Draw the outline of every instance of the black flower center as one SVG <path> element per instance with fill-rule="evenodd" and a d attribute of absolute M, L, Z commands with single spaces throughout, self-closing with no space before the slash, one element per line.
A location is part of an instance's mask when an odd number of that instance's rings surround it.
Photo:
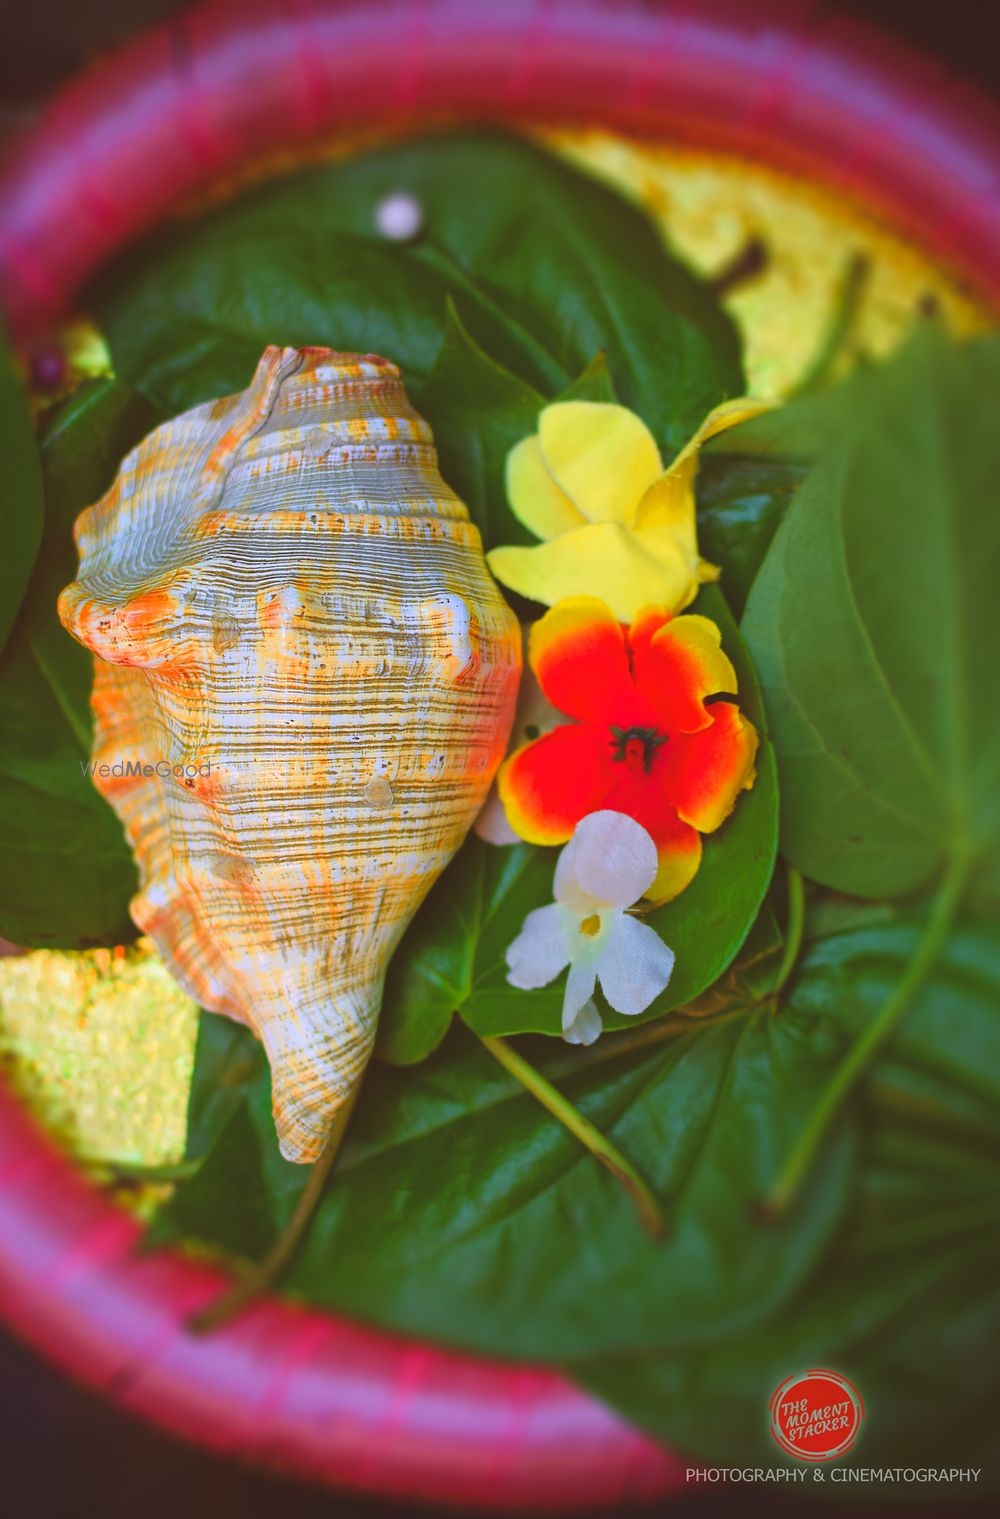
<path fill-rule="evenodd" d="M 612 759 L 624 763 L 630 770 L 648 773 L 651 769 L 656 752 L 667 740 L 667 736 L 659 734 L 654 728 L 632 727 L 625 728 L 612 725 Z"/>

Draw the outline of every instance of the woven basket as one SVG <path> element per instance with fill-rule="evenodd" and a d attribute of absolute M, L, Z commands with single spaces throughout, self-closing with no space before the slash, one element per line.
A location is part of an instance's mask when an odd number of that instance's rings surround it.
<path fill-rule="evenodd" d="M 70 306 L 80 286 L 105 260 L 184 201 L 262 156 L 299 149 L 334 132 L 450 118 L 588 126 L 737 153 L 784 168 L 854 199 L 1000 307 L 1000 123 L 992 105 L 901 46 L 816 4 L 712 0 L 606 3 L 595 0 L 356 0 L 212 0 L 149 34 L 68 88 L 10 156 L 0 179 L 0 297 L 13 330 L 25 336 Z M 175 1252 L 136 1256 L 137 1225 L 87 1184 L 5 1092 L 0 1092 L 0 1317 L 59 1365 L 131 1410 L 193 1441 L 311 1478 L 366 1491 L 495 1508 L 613 1506 L 674 1492 L 683 1484 L 683 1465 L 549 1371 L 475 1359 L 403 1340 L 270 1299 L 206 1340 L 187 1336 L 183 1322 L 221 1289 L 221 1274 Z"/>

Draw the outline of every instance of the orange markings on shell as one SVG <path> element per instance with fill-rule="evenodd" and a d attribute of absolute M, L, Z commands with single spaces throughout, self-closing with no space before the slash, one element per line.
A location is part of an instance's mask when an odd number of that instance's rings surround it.
<path fill-rule="evenodd" d="M 123 821 L 141 873 L 132 916 L 155 940 L 176 978 L 203 1006 L 249 1024 L 263 1040 L 271 1064 L 275 1117 L 283 1153 L 293 1160 L 315 1160 L 337 1110 L 352 1096 L 372 1049 L 385 970 L 405 927 L 476 816 L 507 744 L 520 666 L 520 630 L 485 567 L 478 531 L 438 473 L 430 430 L 408 403 L 396 368 L 381 358 L 272 347 L 245 393 L 200 406 L 158 429 L 127 458 L 107 495 L 79 519 L 80 574 L 59 600 L 68 631 L 95 652 L 94 764 L 138 763 L 141 772 L 94 778 Z"/>

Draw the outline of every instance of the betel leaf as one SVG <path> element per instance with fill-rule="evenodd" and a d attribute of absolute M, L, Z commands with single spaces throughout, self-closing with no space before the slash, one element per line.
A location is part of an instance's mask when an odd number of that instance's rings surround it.
<path fill-rule="evenodd" d="M 730 607 L 737 616 L 741 614 L 755 576 L 787 508 L 807 472 L 804 464 L 783 457 L 757 458 L 740 454 L 706 454 L 702 455 L 696 483 L 699 550 L 704 558 L 721 568 L 720 586 Z M 740 428 L 731 433 L 732 447 L 739 449 Z"/>
<path fill-rule="evenodd" d="M 519 931 L 526 913 L 550 901 L 556 851 L 523 844 L 496 847 L 471 834 L 456 858 L 446 870 L 404 936 L 391 961 L 379 1023 L 378 1054 L 395 1064 L 409 1064 L 424 1059 L 443 1039 L 455 1014 L 464 1014 L 469 1002 L 496 996 L 509 1008 L 521 995 L 505 982 L 504 951 Z M 560 1030 L 561 985 L 533 994 L 533 1017 L 553 1030 Z"/>
<path fill-rule="evenodd" d="M 199 223 L 141 260 L 136 255 L 108 276 L 97 297 L 96 310 L 117 370 L 165 411 L 178 412 L 202 401 L 245 388 L 267 343 L 299 347 L 320 344 L 347 351 L 380 353 L 400 365 L 412 399 L 432 369 L 442 343 L 448 298 L 453 296 L 465 322 L 489 351 L 539 384 L 560 385 L 563 372 L 543 356 L 537 359 L 531 342 L 462 279 L 425 264 L 401 246 L 324 229 L 319 222 L 285 222 L 262 207 L 233 207 Z"/>
<path fill-rule="evenodd" d="M 1000 1329 L 1000 1202 L 1000 1023 L 1000 956 L 993 933 L 967 925 L 955 932 L 906 1020 L 877 1059 L 863 1096 L 864 1128 L 856 1200 L 823 1261 L 779 1311 L 738 1337 L 690 1353 L 680 1346 L 663 1355 L 614 1357 L 575 1370 L 582 1380 L 632 1419 L 694 1458 L 754 1463 L 774 1454 L 767 1427 L 767 1401 L 782 1379 L 805 1366 L 835 1366 L 856 1384 L 867 1407 L 864 1431 L 852 1460 L 859 1464 L 980 1465 L 998 1389 L 995 1347 Z M 906 969 L 924 924 L 913 908 L 885 920 L 828 935 L 812 944 L 788 992 L 793 1015 L 807 1017 L 837 1040 L 862 1028 Z"/>
<path fill-rule="evenodd" d="M 42 484 L 38 453 L 24 389 L 0 325 L 0 448 L 4 462 L 3 552 L 0 556 L 0 651 L 4 645 L 16 617 L 41 542 L 43 514 Z"/>
<path fill-rule="evenodd" d="M 435 365 L 420 391 L 420 408 L 432 427 L 442 476 L 463 500 L 483 537 L 484 548 L 513 543 L 533 544 L 538 540 L 514 515 L 507 503 L 505 478 L 507 454 L 519 442 L 534 433 L 547 398 L 495 360 L 471 337 L 449 296 L 447 303 L 447 325 Z M 611 402 L 615 399 L 605 356 L 600 353 L 557 399 L 584 399 Z"/>
<path fill-rule="evenodd" d="M 122 455 L 156 420 L 147 403 L 117 381 L 101 380 L 85 384 L 52 419 L 40 443 L 45 489 L 45 532 L 24 605 L 0 665 L 0 933 L 21 945 L 73 947 L 134 937 L 127 904 L 135 889 L 135 870 L 121 824 L 83 770 L 90 757 L 92 656 L 69 637 L 55 614 L 58 594 L 76 573 L 77 560 L 72 538 L 72 521 L 110 485 Z"/>
<path fill-rule="evenodd" d="M 700 1022 L 681 1034 L 606 1037 L 586 1053 L 535 1040 L 524 1050 L 652 1182 L 671 1220 L 668 1240 L 654 1243 L 641 1229 L 628 1197 L 587 1151 L 499 1066 L 466 1029 L 456 1026 L 436 1053 L 414 1069 L 372 1065 L 328 1189 L 284 1286 L 295 1295 L 404 1332 L 494 1353 L 537 1359 L 572 1358 L 671 1343 L 694 1344 L 740 1331 L 787 1297 L 822 1252 L 850 1194 L 851 1124 L 841 1124 L 793 1214 L 772 1228 L 755 1223 L 751 1209 L 827 1074 L 828 1058 L 816 1042 L 811 1019 L 759 1011 Z M 269 1077 L 260 1055 L 259 1077 L 251 1095 L 240 1101 L 195 1177 L 179 1188 L 155 1227 L 156 1238 L 191 1237 L 239 1255 L 259 1256 L 288 1218 L 308 1173 L 280 1159 L 271 1118 Z"/>
<path fill-rule="evenodd" d="M 331 189 L 337 197 L 336 224 L 367 232 L 379 197 L 397 188 L 412 191 L 426 208 L 426 235 L 417 249 L 444 250 L 474 275 L 497 302 L 540 340 L 572 381 L 603 349 L 618 398 L 645 419 L 668 454 L 682 446 L 714 402 L 707 397 L 738 394 L 742 386 L 737 331 L 707 287 L 667 253 L 648 216 L 614 190 L 522 140 L 494 133 L 472 132 L 413 141 L 337 167 Z"/>
<path fill-rule="evenodd" d="M 1000 391 L 1000 340 L 987 338 L 960 347 L 930 326 L 905 345 L 884 368 L 864 377 L 863 400 L 792 502 L 751 590 L 743 627 L 761 676 L 779 762 L 782 790 L 782 848 L 802 872 L 836 889 L 871 897 L 905 893 L 927 882 L 947 860 L 970 854 L 995 872 L 1000 834 L 1000 705 L 986 695 L 995 690 L 995 568 L 1000 559 L 1000 513 L 997 509 L 1000 436 L 982 402 Z"/>
<path fill-rule="evenodd" d="M 607 355 L 603 350 L 598 352 L 580 375 L 555 399 L 560 402 L 573 400 L 595 402 L 606 404 L 620 404 L 608 366 Z"/>
<path fill-rule="evenodd" d="M 858 1446 L 842 1464 L 869 1466 L 974 1466 L 990 1474 L 996 1423 L 988 1413 L 1000 1395 L 994 1350 L 1000 1336 L 1000 1295 L 995 1291 L 1000 1255 L 995 1244 L 996 1218 L 980 1209 L 962 1226 L 957 1218 L 948 1249 L 906 1244 L 873 1258 L 861 1239 L 849 1241 L 818 1284 L 808 1284 L 777 1315 L 704 1356 L 681 1351 L 656 1357 L 617 1357 L 570 1373 L 629 1420 L 695 1461 L 773 1465 L 777 1449 L 766 1427 L 771 1395 L 788 1376 L 807 1367 L 833 1367 L 849 1377 L 865 1401 L 866 1419 Z M 885 1189 L 896 1178 L 872 1169 L 870 1187 Z M 995 1488 L 995 1475 L 984 1480 Z"/>
<path fill-rule="evenodd" d="M 376 1055 L 394 1064 L 407 1065 L 425 1059 L 441 1042 L 457 1012 L 473 1027 L 489 1032 L 491 1016 L 498 1026 L 518 1022 L 515 991 L 506 983 L 504 953 L 527 913 L 550 902 L 556 852 L 525 845 L 498 848 L 471 837 L 409 929 L 391 962 L 379 1022 Z M 773 912 L 766 901 L 735 961 L 689 1008 L 693 1016 L 745 1008 L 765 993 L 782 937 Z M 562 978 L 533 997 L 531 1017 L 547 1033 L 561 1032 Z M 668 1011 L 665 998 L 653 1016 Z"/>
<path fill-rule="evenodd" d="M 256 1040 L 248 1039 L 242 1026 L 226 1017 L 203 1013 L 199 1019 L 194 1066 L 188 1096 L 186 1138 L 186 1158 L 198 1162 L 209 1152 L 234 1113 L 259 1076 L 261 1052 Z"/>
<path fill-rule="evenodd" d="M 508 983 L 504 952 L 519 933 L 527 913 L 550 902 L 557 850 L 520 846 L 492 846 L 472 836 L 433 889 L 394 955 L 382 1015 L 382 1048 L 387 1057 L 403 1064 L 423 1057 L 441 1038 L 454 1011 L 479 1034 L 560 1033 L 564 977 L 535 992 L 516 989 Z M 754 789 L 739 796 L 733 814 L 715 834 L 703 838 L 703 861 L 694 880 L 676 900 L 648 914 L 647 920 L 676 951 L 676 968 L 667 990 L 637 1021 L 601 1006 L 606 1029 L 626 1028 L 664 1014 L 699 997 L 731 965 L 756 920 L 773 874 L 777 843 L 778 802 L 774 763 L 754 671 L 720 592 L 709 585 L 700 594 L 696 611 L 714 619 L 723 630 L 723 643 L 737 670 L 741 706 L 762 734 Z"/>
<path fill-rule="evenodd" d="M 829 392 L 798 396 L 708 440 L 702 447 L 696 483 L 699 546 L 704 557 L 721 568 L 720 585 L 732 610 L 741 616 L 752 582 L 799 486 L 819 457 L 838 442 L 851 417 L 863 408 L 867 375 L 860 371 Z"/>
<path fill-rule="evenodd" d="M 679 449 L 713 404 L 743 388 L 736 331 L 708 289 L 668 255 L 648 218 L 619 194 L 522 140 L 485 132 L 441 135 L 386 148 L 346 163 L 316 168 L 274 184 L 128 256 L 111 268 L 92 297 L 118 373 L 172 411 L 244 386 L 265 343 L 327 343 L 337 348 L 379 352 L 399 363 L 416 404 L 441 347 L 449 294 L 473 339 L 500 364 L 550 398 L 564 389 L 604 349 L 617 394 L 651 425 L 667 455 Z M 408 245 L 386 243 L 376 232 L 376 208 L 387 192 L 415 192 L 424 208 L 424 233 Z"/>
<path fill-rule="evenodd" d="M 734 455 L 763 464 L 790 461 L 801 467 L 810 465 L 838 443 L 854 417 L 863 411 L 869 385 L 878 382 L 878 369 L 859 368 L 830 389 L 810 395 L 796 395 L 782 404 L 769 407 L 733 428 L 714 435 L 702 446 L 701 459 L 702 464 L 714 457 Z"/>
<path fill-rule="evenodd" d="M 509 509 L 506 498 L 505 469 L 507 454 L 517 443 L 534 432 L 545 397 L 494 360 L 470 337 L 449 297 L 448 322 L 437 361 L 421 391 L 421 410 L 432 427 L 442 476 L 467 505 L 471 517 L 483 536 L 484 549 L 511 542 L 531 543 L 536 541 Z"/>
<path fill-rule="evenodd" d="M 779 801 L 775 761 L 757 674 L 718 586 L 704 586 L 692 610 L 715 621 L 722 631 L 722 645 L 736 669 L 740 707 L 756 727 L 760 737 L 756 779 L 752 789 L 739 795 L 732 814 L 715 833 L 704 836 L 702 862 L 693 881 L 676 899 L 648 915 L 647 920 L 677 953 L 674 974 L 663 999 L 645 1017 L 654 1016 L 666 1006 L 679 1007 L 699 996 L 735 959 L 757 916 L 771 880 L 777 853 Z M 622 1027 L 631 1021 L 609 1011 L 605 1015 L 606 1027 Z"/>

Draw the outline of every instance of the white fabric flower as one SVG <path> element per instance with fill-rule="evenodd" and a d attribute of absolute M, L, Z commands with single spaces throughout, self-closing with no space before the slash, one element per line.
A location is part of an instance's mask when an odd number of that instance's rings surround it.
<path fill-rule="evenodd" d="M 592 999 L 588 999 L 568 1026 L 564 1027 L 562 1037 L 567 1043 L 588 1046 L 593 1044 L 603 1030 L 600 1012 Z"/>
<path fill-rule="evenodd" d="M 585 816 L 558 858 L 554 882 L 554 903 L 528 913 L 519 936 L 507 949 L 508 983 L 521 989 L 535 989 L 548 984 L 569 966 L 562 1013 L 563 1036 L 569 1043 L 592 1044 L 601 1030 L 600 1015 L 592 999 L 598 980 L 607 1002 L 621 1015 L 640 1015 L 667 986 L 676 958 L 652 927 L 626 914 L 625 909 L 635 903 L 653 883 L 658 867 L 657 849 L 646 829 L 625 814 L 604 810 Z"/>

